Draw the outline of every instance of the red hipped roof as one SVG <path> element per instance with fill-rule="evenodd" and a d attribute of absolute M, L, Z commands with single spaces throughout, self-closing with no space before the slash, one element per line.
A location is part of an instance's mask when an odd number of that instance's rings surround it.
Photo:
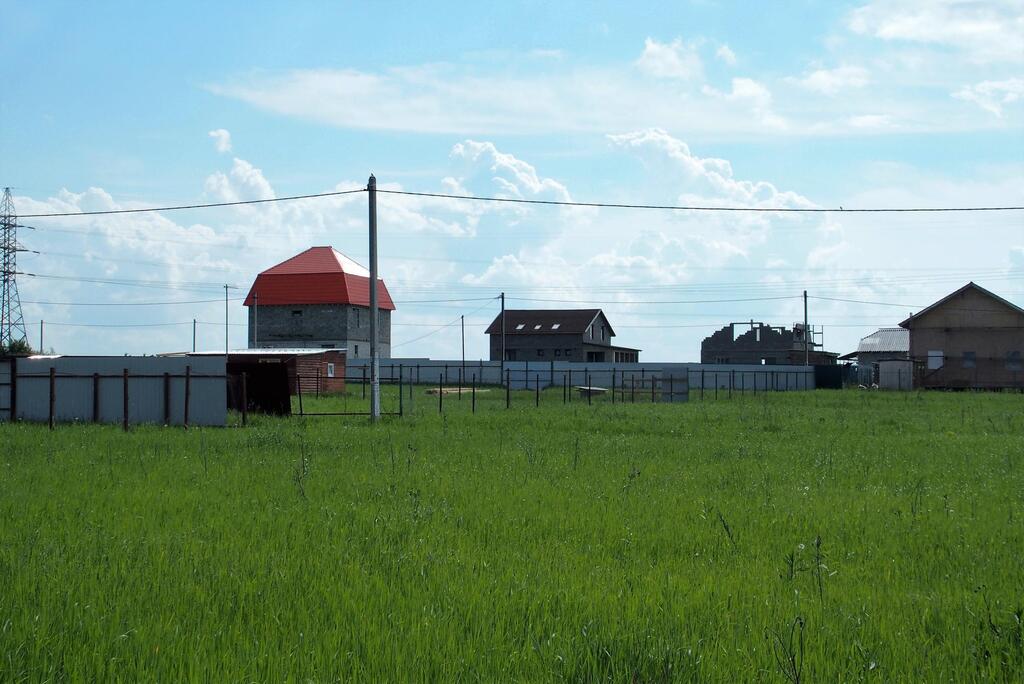
<path fill-rule="evenodd" d="M 244 302 L 244 306 L 254 306 L 257 293 L 259 305 L 341 304 L 369 306 L 369 274 L 367 270 L 329 245 L 311 248 L 289 259 L 258 274 Z M 377 278 L 378 308 L 394 311 L 395 306 L 383 281 Z"/>

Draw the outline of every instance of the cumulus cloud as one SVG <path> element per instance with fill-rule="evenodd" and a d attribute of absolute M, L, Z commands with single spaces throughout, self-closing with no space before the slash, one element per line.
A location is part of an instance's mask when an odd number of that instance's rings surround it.
<path fill-rule="evenodd" d="M 696 44 L 687 44 L 678 38 L 669 43 L 662 43 L 650 38 L 646 38 L 643 52 L 636 63 L 638 68 L 642 71 L 657 78 L 688 80 L 697 80 L 703 76 L 703 65 Z"/>
<path fill-rule="evenodd" d="M 710 86 L 704 86 L 703 94 L 748 108 L 766 128 L 781 130 L 787 127 L 786 121 L 772 110 L 772 93 L 764 84 L 745 76 L 731 79 L 731 89 L 728 93 L 720 91 Z"/>
<path fill-rule="evenodd" d="M 230 132 L 225 129 L 221 128 L 219 129 L 211 130 L 208 134 L 215 142 L 216 151 L 223 153 L 229 152 L 232 150 L 231 137 Z"/>
<path fill-rule="evenodd" d="M 1018 78 L 1012 78 L 1002 81 L 985 81 L 971 86 L 967 86 L 951 94 L 955 98 L 974 103 L 983 109 L 999 117 L 1003 116 L 1005 106 L 1024 99 L 1024 79 Z"/>
<path fill-rule="evenodd" d="M 986 2 L 966 0 L 874 0 L 850 12 L 847 23 L 854 32 L 873 36 L 884 40 L 926 44 L 957 49 L 972 61 L 980 63 L 1003 62 L 1024 63 L 1024 4 L 1017 0 L 993 0 Z"/>
<path fill-rule="evenodd" d="M 732 66 L 736 64 L 737 60 L 736 56 L 732 49 L 726 44 L 722 44 L 717 49 L 715 54 L 718 59 L 728 65 Z"/>
<path fill-rule="evenodd" d="M 833 69 L 818 69 L 798 79 L 794 79 L 795 83 L 804 88 L 813 91 L 832 96 L 851 88 L 861 88 L 870 82 L 868 71 L 864 67 L 844 65 Z"/>

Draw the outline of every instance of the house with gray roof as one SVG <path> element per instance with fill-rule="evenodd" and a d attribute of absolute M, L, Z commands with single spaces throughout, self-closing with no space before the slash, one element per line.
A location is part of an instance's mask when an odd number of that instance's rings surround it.
<path fill-rule="evenodd" d="M 854 360 L 857 364 L 858 382 L 863 385 L 880 384 L 880 362 L 897 360 L 904 361 L 910 359 L 910 333 L 907 329 L 896 327 L 894 328 L 882 328 L 860 340 L 856 351 L 843 355 L 839 360 Z"/>
<path fill-rule="evenodd" d="M 587 363 L 638 363 L 639 349 L 619 346 L 612 343 L 615 332 L 601 309 L 542 309 L 538 310 L 506 310 L 495 318 L 485 332 L 490 338 L 490 357 L 491 361 L 502 360 L 502 348 L 505 361 L 565 361 Z"/>

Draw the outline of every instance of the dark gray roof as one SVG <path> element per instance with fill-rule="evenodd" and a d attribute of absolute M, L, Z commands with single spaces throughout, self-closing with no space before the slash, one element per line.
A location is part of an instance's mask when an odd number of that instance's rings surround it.
<path fill-rule="evenodd" d="M 909 330 L 902 328 L 883 328 L 861 339 L 857 349 L 857 353 L 888 352 L 909 352 L 910 346 L 910 337 Z"/>
<path fill-rule="evenodd" d="M 600 309 L 547 309 L 521 310 L 505 309 L 505 335 L 526 334 L 583 334 L 598 316 L 604 315 Z M 501 334 L 501 315 L 499 314 L 487 329 L 484 334 Z M 609 335 L 615 335 L 609 323 Z"/>

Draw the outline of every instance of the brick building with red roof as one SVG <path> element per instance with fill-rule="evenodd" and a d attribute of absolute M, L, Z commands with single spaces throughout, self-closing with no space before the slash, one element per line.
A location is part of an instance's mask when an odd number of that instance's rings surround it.
<path fill-rule="evenodd" d="M 248 310 L 248 344 L 250 348 L 346 348 L 349 358 L 369 358 L 369 311 L 370 279 L 368 270 L 331 246 L 317 246 L 309 249 L 258 274 L 244 302 Z M 390 316 L 395 307 L 384 281 L 378 278 L 377 287 L 379 315 L 379 351 L 381 358 L 390 358 Z"/>

